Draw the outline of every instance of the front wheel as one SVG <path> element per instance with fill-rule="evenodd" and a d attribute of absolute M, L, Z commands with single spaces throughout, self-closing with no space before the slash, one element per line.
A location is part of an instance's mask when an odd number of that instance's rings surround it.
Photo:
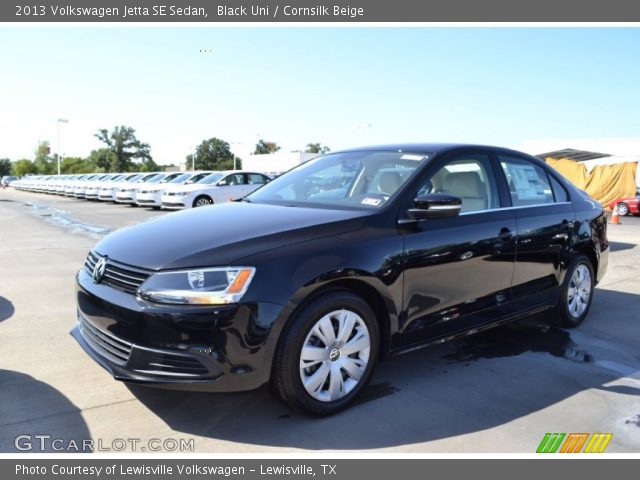
<path fill-rule="evenodd" d="M 193 203 L 193 208 L 201 207 L 206 206 L 213 204 L 213 200 L 210 197 L 203 195 L 196 198 Z"/>
<path fill-rule="evenodd" d="M 573 259 L 568 268 L 562 290 L 560 303 L 558 306 L 558 312 L 561 324 L 565 327 L 570 328 L 576 327 L 582 323 L 586 317 L 590 308 L 593 296 L 595 286 L 593 265 L 589 259 L 583 255 L 578 255 Z"/>
<path fill-rule="evenodd" d="M 378 356 L 379 334 L 378 325 L 373 311 L 361 298 L 350 293 L 340 291 L 328 293 L 317 298 L 299 312 L 287 326 L 281 337 L 276 353 L 272 381 L 277 394 L 295 410 L 322 416 L 333 414 L 345 408 L 370 380 Z"/>

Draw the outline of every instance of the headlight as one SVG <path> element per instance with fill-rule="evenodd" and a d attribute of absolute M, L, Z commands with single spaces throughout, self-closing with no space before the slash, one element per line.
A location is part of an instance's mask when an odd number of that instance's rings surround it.
<path fill-rule="evenodd" d="M 175 195 L 178 196 L 184 196 L 188 193 L 186 192 L 176 192 Z"/>
<path fill-rule="evenodd" d="M 162 272 L 151 275 L 138 290 L 141 298 L 154 302 L 172 304 L 188 304 L 215 305 L 237 303 L 242 298 L 249 286 L 255 273 L 255 267 L 220 267 L 177 271 L 171 272 Z"/>

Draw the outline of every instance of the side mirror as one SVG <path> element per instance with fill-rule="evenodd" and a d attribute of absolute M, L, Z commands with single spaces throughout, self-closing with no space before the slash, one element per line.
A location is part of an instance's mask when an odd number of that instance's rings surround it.
<path fill-rule="evenodd" d="M 455 216 L 459 214 L 462 206 L 462 202 L 461 198 L 449 194 L 435 193 L 422 195 L 413 200 L 415 207 L 408 210 L 409 217 L 415 220 L 431 218 L 441 218 Z"/>
<path fill-rule="evenodd" d="M 217 183 L 217 186 L 226 186 L 228 185 L 228 181 L 225 179 L 226 180 L 222 180 Z"/>

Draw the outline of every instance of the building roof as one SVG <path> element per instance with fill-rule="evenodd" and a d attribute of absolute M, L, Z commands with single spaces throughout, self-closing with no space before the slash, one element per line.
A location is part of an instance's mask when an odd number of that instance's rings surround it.
<path fill-rule="evenodd" d="M 578 162 L 595 159 L 608 157 L 612 156 L 610 154 L 600 153 L 574 149 L 568 148 L 564 148 L 566 149 L 556 150 L 551 152 L 536 154 L 537 157 L 543 160 L 547 158 L 551 157 L 555 159 L 565 158 L 573 160 Z"/>

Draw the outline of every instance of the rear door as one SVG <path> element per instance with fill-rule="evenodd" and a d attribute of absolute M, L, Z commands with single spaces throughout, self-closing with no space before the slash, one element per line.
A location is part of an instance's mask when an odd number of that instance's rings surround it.
<path fill-rule="evenodd" d="M 516 220 L 517 238 L 517 252 L 512 291 L 515 299 L 521 301 L 527 308 L 548 302 L 552 294 L 561 281 L 568 253 L 570 235 L 575 217 L 575 213 L 566 191 L 548 170 L 529 159 L 511 155 L 498 155 L 498 160 L 505 179 Z"/>

